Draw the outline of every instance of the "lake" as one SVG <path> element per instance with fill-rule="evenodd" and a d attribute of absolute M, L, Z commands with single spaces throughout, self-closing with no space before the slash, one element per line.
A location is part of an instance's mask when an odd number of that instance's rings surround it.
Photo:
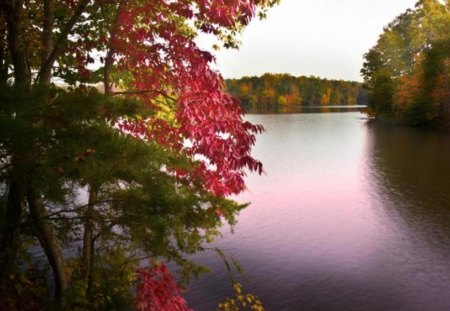
<path fill-rule="evenodd" d="M 224 237 L 213 244 L 239 260 L 250 280 L 242 282 L 244 289 L 259 296 L 267 310 L 450 310 L 450 136 L 413 128 L 383 126 L 367 122 L 360 112 L 316 113 L 295 114 L 254 114 L 246 116 L 250 121 L 264 125 L 266 132 L 258 136 L 253 155 L 263 162 L 266 173 L 262 177 L 252 173 L 247 179 L 248 191 L 237 197 L 237 201 L 253 203 L 239 215 L 239 221 L 232 234 L 227 226 L 222 230 Z M 225 266 L 217 254 L 211 251 L 193 257 L 199 262 L 211 267 L 212 271 L 191 284 L 186 297 L 193 310 L 214 310 L 217 302 L 232 294 Z"/>

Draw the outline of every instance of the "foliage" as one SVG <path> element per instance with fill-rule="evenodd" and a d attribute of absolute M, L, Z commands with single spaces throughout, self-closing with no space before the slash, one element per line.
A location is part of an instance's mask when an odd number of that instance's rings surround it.
<path fill-rule="evenodd" d="M 261 108 L 292 105 L 309 105 L 313 106 L 318 105 L 365 105 L 365 95 L 359 83 L 343 81 L 322 79 L 314 77 L 294 77 L 287 74 L 265 74 L 260 77 L 246 77 L 239 79 L 231 79 L 226 81 L 227 90 L 234 96 L 236 96 L 244 107 Z"/>
<path fill-rule="evenodd" d="M 2 294 L 2 298 L 0 302 L 0 310 L 44 310 L 47 302 L 45 297 L 48 297 L 48 293 L 45 282 L 45 278 L 42 272 L 29 269 L 23 273 L 10 275 L 8 280 L 0 285 L 0 291 Z"/>
<path fill-rule="evenodd" d="M 231 298 L 227 298 L 226 301 L 219 303 L 217 310 L 220 311 L 237 311 L 244 310 L 261 311 L 265 311 L 260 300 L 258 297 L 252 294 L 247 294 L 243 293 L 242 289 L 242 285 L 238 283 L 233 283 L 233 289 L 235 293 L 235 297 Z"/>
<path fill-rule="evenodd" d="M 118 246 L 112 247 L 97 247 L 96 252 L 96 258 L 93 263 L 90 280 L 86 282 L 83 277 L 84 268 L 82 262 L 76 258 L 68 262 L 67 266 L 71 281 L 71 285 L 66 293 L 67 297 L 67 304 L 74 310 L 128 310 L 134 303 L 135 298 L 131 289 L 136 284 L 136 267 L 139 263 L 138 260 L 133 260 L 129 255 L 130 248 L 125 248 Z M 85 295 L 87 291 L 90 295 Z"/>
<path fill-rule="evenodd" d="M 182 288 L 178 285 L 168 271 L 167 267 L 162 263 L 160 264 L 155 264 L 150 270 L 146 269 L 139 269 L 139 279 L 137 289 L 137 310 L 142 311 L 146 310 L 155 311 L 163 311 L 167 310 L 182 311 L 187 311 L 191 310 L 187 305 L 185 300 L 181 295 Z"/>
<path fill-rule="evenodd" d="M 448 66 L 450 54 L 448 34 L 450 33 L 450 8 L 448 2 L 444 3 L 436 0 L 422 0 L 417 2 L 415 8 L 400 15 L 386 27 L 380 36 L 377 43 L 365 56 L 365 62 L 361 72 L 365 81 L 364 85 L 368 90 L 368 101 L 371 109 L 379 119 L 408 124 L 417 125 L 425 124 L 435 121 L 444 122 L 448 127 L 450 118 L 448 106 L 449 102 L 447 94 L 450 87 L 449 81 L 450 73 Z"/>
<path fill-rule="evenodd" d="M 209 0 L 155 1 L 40 0 L 36 1 L 3 0 L 0 12 L 0 89 L 0 225 L 0 282 L 2 286 L 21 269 L 18 254 L 25 240 L 38 241 L 50 265 L 54 281 L 54 309 L 64 309 L 68 303 L 75 308 L 104 310 L 126 308 L 131 296 L 129 289 L 136 281 L 135 268 L 143 257 L 176 261 L 186 280 L 204 270 L 186 259 L 187 255 L 201 251 L 204 244 L 216 238 L 224 221 L 234 225 L 237 214 L 243 207 L 225 197 L 243 190 L 245 169 L 262 172 L 262 164 L 249 155 L 256 135 L 263 127 L 243 121 L 243 112 L 235 99 L 224 91 L 224 82 L 220 74 L 209 67 L 214 60 L 212 54 L 197 47 L 194 40 L 200 32 L 214 35 L 226 47 L 237 47 L 236 35 L 257 15 L 262 16 L 278 0 L 224 1 Z M 29 286 L 29 297 L 36 297 Z M 140 298 L 140 306 L 145 309 L 145 303 Z"/>

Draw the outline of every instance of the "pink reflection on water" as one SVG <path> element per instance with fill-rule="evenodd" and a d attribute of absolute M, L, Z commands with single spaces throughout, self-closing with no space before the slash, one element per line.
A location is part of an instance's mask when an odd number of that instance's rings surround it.
<path fill-rule="evenodd" d="M 250 206 L 240 214 L 234 236 L 227 236 L 224 243 L 229 244 L 233 238 L 238 242 L 238 248 L 249 249 L 265 257 L 269 261 L 284 253 L 303 261 L 319 264 L 332 264 L 336 267 L 350 268 L 375 254 L 380 243 L 382 234 L 377 215 L 372 208 L 371 201 L 365 176 L 364 158 L 365 146 L 365 131 L 357 130 L 335 121 L 335 115 L 322 114 L 319 118 L 321 130 L 325 135 L 310 135 L 308 121 L 311 116 L 317 123 L 318 115 L 304 115 L 301 123 L 289 116 L 263 116 L 267 130 L 258 140 L 254 155 L 264 162 L 266 175 L 262 176 L 250 175 L 247 180 L 248 191 L 236 198 L 240 202 L 251 202 Z M 363 127 L 362 121 L 350 123 L 352 126 Z M 283 137 L 279 137 L 278 125 L 283 127 Z M 275 250 L 267 245 L 276 245 Z M 323 154 L 330 155 L 324 158 Z"/>
<path fill-rule="evenodd" d="M 442 169 L 442 177 L 429 174 L 447 163 L 450 146 L 448 138 L 425 137 L 416 133 L 398 133 L 392 129 L 374 133 L 355 113 L 343 114 L 261 115 L 248 116 L 252 121 L 263 124 L 268 131 L 259 137 L 253 154 L 263 161 L 267 174 L 263 176 L 251 175 L 247 178 L 248 191 L 237 197 L 238 201 L 252 203 L 239 217 L 234 235 L 224 228 L 224 237 L 215 243 L 228 254 L 236 256 L 248 274 L 256 294 L 260 295 L 270 310 L 447 310 L 450 305 L 450 269 L 448 264 L 450 239 L 449 170 Z M 213 274 L 208 276 L 192 291 L 196 307 L 202 305 L 198 310 L 213 310 L 212 295 L 223 298 L 227 288 L 227 279 L 222 262 L 206 255 L 205 262 L 213 266 Z M 440 156 L 437 167 L 405 154 L 415 155 L 420 159 Z M 421 152 L 421 147 L 426 143 L 432 154 Z M 442 193 L 442 199 L 437 199 L 436 193 Z"/>

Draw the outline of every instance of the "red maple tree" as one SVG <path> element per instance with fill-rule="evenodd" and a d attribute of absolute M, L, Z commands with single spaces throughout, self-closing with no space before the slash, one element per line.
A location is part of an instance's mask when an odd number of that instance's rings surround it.
<path fill-rule="evenodd" d="M 187 179 L 201 178 L 207 187 L 217 195 L 226 195 L 240 192 L 244 186 L 244 168 L 261 172 L 262 164 L 250 156 L 250 150 L 255 141 L 255 134 L 262 130 L 261 126 L 252 124 L 243 120 L 243 112 L 236 100 L 224 91 L 224 82 L 219 72 L 212 70 L 210 65 L 215 59 L 210 53 L 199 48 L 194 41 L 195 33 L 180 26 L 180 20 L 191 20 L 198 26 L 197 30 L 209 33 L 222 34 L 226 31 L 234 32 L 246 25 L 255 14 L 256 7 L 264 1 L 198 1 L 164 1 L 128 4 L 120 7 L 114 33 L 110 37 L 109 57 L 113 58 L 119 70 L 127 72 L 131 75 L 128 94 L 135 94 L 155 109 L 154 101 L 162 97 L 166 100 L 173 102 L 176 118 L 176 125 L 167 123 L 160 119 L 142 121 L 142 124 L 130 123 L 124 124 L 124 129 L 149 138 L 193 156 L 200 155 L 204 160 L 195 171 L 187 172 L 177 171 L 180 178 Z M 233 45 L 232 36 L 225 44 Z M 183 143 L 186 140 L 190 142 L 188 149 Z"/>
<path fill-rule="evenodd" d="M 166 168 L 169 173 L 178 177 L 180 182 L 207 190 L 220 197 L 243 191 L 245 170 L 262 172 L 262 164 L 251 156 L 251 148 L 255 141 L 255 134 L 263 130 L 260 125 L 254 125 L 244 120 L 243 111 L 236 100 L 224 91 L 224 81 L 220 74 L 211 67 L 215 57 L 211 53 L 198 47 L 194 40 L 200 32 L 216 36 L 225 47 L 237 47 L 236 36 L 256 15 L 263 16 L 267 8 L 279 0 L 123 0 L 44 0 L 40 1 L 2 0 L 0 8 L 0 43 L 10 57 L 4 57 L 3 48 L 0 54 L 0 64 L 2 68 L 10 68 L 15 86 L 30 90 L 37 85 L 47 86 L 53 82 L 68 84 L 77 87 L 81 85 L 102 81 L 105 93 L 110 95 L 136 98 L 153 113 L 151 117 L 119 117 L 109 114 L 107 107 L 98 112 L 123 132 L 140 139 L 155 141 L 169 149 L 171 155 L 178 154 L 197 160 L 195 167 L 180 167 L 175 164 Z M 64 273 L 64 259 L 56 242 L 46 248 L 48 258 L 52 256 L 58 259 L 51 262 L 56 278 L 57 299 L 63 301 L 64 290 L 69 286 Z M 7 214 L 21 211 L 20 206 L 28 195 L 12 191 L 19 188 L 21 180 L 17 178 L 11 181 Z M 58 241 L 51 224 L 46 222 L 43 232 L 50 241 Z M 146 291 L 150 288 L 144 282 L 138 290 L 138 297 L 147 297 Z M 35 210 L 37 219 L 45 219 L 49 217 L 45 209 Z M 13 240 L 6 237 L 4 242 L 5 250 L 13 244 Z M 0 85 L 6 85 L 10 75 L 2 76 Z M 10 223 L 13 228 L 18 228 L 20 217 Z M 11 167 L 20 166 L 20 162 L 12 162 Z M 7 257 L 4 262 L 15 262 Z"/>

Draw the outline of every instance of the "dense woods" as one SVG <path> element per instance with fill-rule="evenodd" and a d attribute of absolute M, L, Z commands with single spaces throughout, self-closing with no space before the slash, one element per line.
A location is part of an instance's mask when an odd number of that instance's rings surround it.
<path fill-rule="evenodd" d="M 243 112 L 236 100 L 224 91 L 224 82 L 220 74 L 210 68 L 214 55 L 197 47 L 194 40 L 199 33 L 213 34 L 224 47 L 236 47 L 235 36 L 256 16 L 263 17 L 267 8 L 278 1 L 240 0 L 223 1 L 195 0 L 172 1 L 22 0 L 1 0 L 0 12 L 0 276 L 0 310 L 129 310 L 135 303 L 137 310 L 189 310 L 181 294 L 182 290 L 163 263 L 170 260 L 180 268 L 179 275 L 187 280 L 205 269 L 188 260 L 188 255 L 205 250 L 203 245 L 219 235 L 218 228 L 224 223 L 234 224 L 236 214 L 244 207 L 224 197 L 243 191 L 245 170 L 262 172 L 262 164 L 249 154 L 261 127 L 243 120 Z"/>
<path fill-rule="evenodd" d="M 422 0 L 417 2 L 415 9 L 410 9 L 400 15 L 388 25 L 380 36 L 376 45 L 365 54 L 365 63 L 361 71 L 368 91 L 368 102 L 371 114 L 381 120 L 397 123 L 417 125 L 435 124 L 449 128 L 450 124 L 450 1 Z"/>
<path fill-rule="evenodd" d="M 228 91 L 239 99 L 241 105 L 247 108 L 258 108 L 262 109 L 271 107 L 295 105 L 316 106 L 343 105 L 366 105 L 365 92 L 362 88 L 360 83 L 340 80 L 330 80 L 313 77 L 295 77 L 288 74 L 271 74 L 267 73 L 260 77 L 244 77 L 240 79 L 230 79 L 226 80 L 226 86 Z"/>

